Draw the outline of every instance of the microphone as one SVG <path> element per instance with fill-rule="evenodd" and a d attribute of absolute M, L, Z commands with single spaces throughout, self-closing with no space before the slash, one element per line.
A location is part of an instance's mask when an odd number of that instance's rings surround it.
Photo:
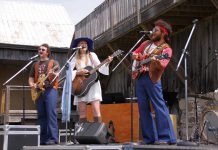
<path fill-rule="evenodd" d="M 150 31 L 140 31 L 140 33 L 147 34 L 152 34 L 154 32 Z"/>
<path fill-rule="evenodd" d="M 199 21 L 197 20 L 199 19 L 194 19 L 192 22 L 193 24 Z"/>
<path fill-rule="evenodd" d="M 32 60 L 40 56 L 38 55 L 40 54 L 38 54 L 34 56 L 28 59 L 28 60 Z"/>
<path fill-rule="evenodd" d="M 80 49 L 83 47 L 81 46 L 77 47 L 71 48 L 71 50 L 75 50 Z"/>

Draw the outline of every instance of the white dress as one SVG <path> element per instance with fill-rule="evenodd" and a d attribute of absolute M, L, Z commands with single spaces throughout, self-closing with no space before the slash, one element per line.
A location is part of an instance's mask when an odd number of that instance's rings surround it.
<path fill-rule="evenodd" d="M 78 105 L 78 101 L 79 102 L 83 101 L 89 103 L 92 101 L 98 100 L 102 101 L 102 95 L 101 86 L 99 80 L 97 82 L 92 85 L 89 91 L 84 97 L 80 97 L 74 96 L 74 105 Z M 100 64 L 100 62 L 97 56 L 94 52 L 90 52 L 90 53 L 92 56 L 92 58 L 94 63 L 94 65 L 90 59 L 90 57 L 88 57 L 88 61 L 86 66 L 85 62 L 79 64 L 81 65 L 79 67 L 77 64 L 76 68 L 79 69 L 85 68 L 87 66 L 92 66 L 93 68 Z M 76 64 L 76 61 L 75 56 L 71 61 L 70 63 L 72 67 L 72 82 L 73 81 L 76 75 L 76 70 L 73 70 L 74 69 Z M 100 67 L 98 71 L 103 74 L 105 75 L 109 75 L 109 65 L 102 65 L 104 66 Z"/>

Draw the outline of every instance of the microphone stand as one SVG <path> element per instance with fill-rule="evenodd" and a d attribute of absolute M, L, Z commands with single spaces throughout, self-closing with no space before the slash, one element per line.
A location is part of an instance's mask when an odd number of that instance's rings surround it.
<path fill-rule="evenodd" d="M 72 48 L 69 50 L 74 50 L 73 54 L 71 55 L 69 59 L 68 59 L 64 65 L 57 74 L 51 82 L 51 85 L 63 70 L 66 66 L 67 68 L 67 65 L 75 55 L 77 50 L 83 47 L 75 47 L 77 48 Z"/>
<path fill-rule="evenodd" d="M 187 42 L 186 43 L 181 56 L 179 62 L 176 69 L 177 72 L 179 68 L 183 58 L 184 57 L 185 73 L 185 100 L 186 116 L 186 141 L 178 142 L 177 145 L 180 146 L 197 146 L 200 144 L 198 143 L 194 143 L 187 140 L 189 140 L 188 133 L 188 83 L 187 78 L 188 80 L 187 71 L 187 54 L 188 56 L 187 47 L 188 45 L 192 36 L 194 30 L 196 26 L 196 22 L 199 20 L 196 19 L 194 20 L 193 21 L 193 26 L 188 38 Z"/>
<path fill-rule="evenodd" d="M 68 66 L 70 61 L 71 61 L 74 56 L 75 56 L 76 52 L 79 48 L 76 48 L 76 49 L 70 57 L 66 62 L 62 68 L 60 70 L 53 80 L 51 81 L 51 85 L 63 70 L 65 67 L 67 71 L 68 67 L 69 68 Z M 68 144 L 67 141 L 68 131 L 68 127 L 67 118 L 65 121 L 65 143 Z M 66 112 L 68 112 L 68 106 L 69 104 L 67 99 L 66 108 L 67 108 Z M 63 78 L 60 80 L 65 80 Z M 66 75 L 65 78 L 66 80 Z M 70 142 L 69 144 L 71 144 Z"/>
<path fill-rule="evenodd" d="M 133 142 L 133 97 L 134 99 L 133 92 L 133 80 L 131 77 L 131 85 L 130 90 L 131 94 L 130 92 L 131 96 L 131 117 L 130 115 L 131 119 L 130 117 L 131 121 L 131 127 L 130 131 L 131 135 L 131 142 Z M 112 72 L 114 72 L 116 68 L 120 65 L 127 56 L 132 53 L 132 52 L 139 43 L 147 34 L 145 33 L 135 44 L 129 51 L 120 61 L 112 70 Z M 132 63 L 132 58 L 131 60 L 131 65 Z"/>
<path fill-rule="evenodd" d="M 29 65 L 33 63 L 33 61 L 36 61 L 33 59 L 37 58 L 35 56 L 31 57 L 30 59 L 27 59 L 31 61 L 28 63 L 21 69 L 9 79 L 4 83 L 3 82 L 3 86 L 4 86 L 8 83 L 19 74 L 22 72 L 23 72 L 23 103 L 22 101 L 23 105 L 22 103 L 23 109 L 23 117 L 22 124 L 25 124 L 25 99 L 24 84 L 24 72 L 22 71 L 26 70 L 26 69 Z"/>

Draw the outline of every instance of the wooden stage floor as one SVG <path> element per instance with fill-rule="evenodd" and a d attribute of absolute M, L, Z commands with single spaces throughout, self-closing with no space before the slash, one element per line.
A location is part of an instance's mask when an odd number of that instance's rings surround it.
<path fill-rule="evenodd" d="M 23 150 L 218 150 L 218 145 L 208 145 L 190 146 L 186 146 L 168 145 L 146 145 L 128 144 L 115 144 L 99 145 L 101 144 L 95 145 L 83 145 L 77 144 L 79 145 L 60 145 L 42 146 L 25 146 L 24 145 Z"/>

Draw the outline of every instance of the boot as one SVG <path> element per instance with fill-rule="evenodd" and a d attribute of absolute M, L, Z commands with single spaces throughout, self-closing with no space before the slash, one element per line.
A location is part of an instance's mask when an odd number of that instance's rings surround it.
<path fill-rule="evenodd" d="M 101 116 L 97 117 L 94 117 L 94 122 L 98 122 L 101 123 L 102 121 L 102 120 Z"/>

